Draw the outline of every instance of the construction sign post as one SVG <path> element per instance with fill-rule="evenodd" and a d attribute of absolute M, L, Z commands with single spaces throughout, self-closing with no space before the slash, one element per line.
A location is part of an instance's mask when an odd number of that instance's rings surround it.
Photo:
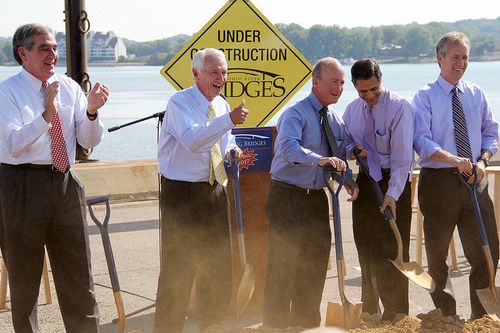
<path fill-rule="evenodd" d="M 198 50 L 209 47 L 221 49 L 225 54 L 228 64 L 228 80 L 223 91 L 231 107 L 236 107 L 243 97 L 246 101 L 246 106 L 250 111 L 244 127 L 260 127 L 265 125 L 307 81 L 311 72 L 311 65 L 279 31 L 253 5 L 250 1 L 240 0 L 230 0 L 161 70 L 161 74 L 177 89 L 184 89 L 194 84 L 191 75 L 191 62 L 194 55 Z"/>

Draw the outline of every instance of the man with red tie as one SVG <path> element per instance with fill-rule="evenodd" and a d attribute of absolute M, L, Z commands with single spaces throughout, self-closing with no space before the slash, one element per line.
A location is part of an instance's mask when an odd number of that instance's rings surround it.
<path fill-rule="evenodd" d="M 85 219 L 85 200 L 82 186 L 72 171 L 71 166 L 75 161 L 75 151 L 76 141 L 85 148 L 92 148 L 100 142 L 103 132 L 103 126 L 99 119 L 98 110 L 107 102 L 109 91 L 105 85 L 96 83 L 87 98 L 79 85 L 68 77 L 56 74 L 55 70 L 58 59 L 57 45 L 52 29 L 38 24 L 27 24 L 18 28 L 13 37 L 13 51 L 15 59 L 23 67 L 19 73 L 0 83 L 0 246 L 9 274 L 13 326 L 16 332 L 38 332 L 36 306 L 46 246 L 66 332 L 98 332 L 98 312 L 94 294 L 90 265 L 90 254 Z"/>

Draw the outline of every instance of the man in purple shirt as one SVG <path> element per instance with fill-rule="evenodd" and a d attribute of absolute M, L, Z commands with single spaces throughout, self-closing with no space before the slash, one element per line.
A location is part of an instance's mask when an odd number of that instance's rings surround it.
<path fill-rule="evenodd" d="M 482 253 L 481 244 L 474 222 L 472 207 L 465 187 L 459 179 L 458 173 L 472 173 L 472 163 L 476 163 L 479 185 L 477 195 L 495 268 L 498 261 L 499 244 L 492 202 L 488 193 L 485 171 L 491 157 L 497 151 L 498 126 L 493 117 L 485 94 L 480 87 L 462 79 L 469 62 L 470 42 L 464 34 L 459 32 L 449 32 L 442 36 L 436 47 L 437 58 L 440 68 L 440 75 L 436 81 L 428 84 L 416 93 L 412 103 L 416 113 L 414 147 L 420 158 L 419 162 L 422 167 L 419 180 L 419 204 L 425 219 L 424 227 L 425 243 L 428 258 L 429 272 L 436 284 L 436 290 L 431 295 L 435 306 L 448 316 L 456 314 L 456 301 L 446 286 L 448 278 L 448 267 L 446 263 L 448 245 L 457 225 L 465 255 L 471 266 L 470 280 L 471 320 L 481 317 L 485 312 L 477 297 L 476 290 L 488 287 L 488 276 Z M 462 157 L 455 138 L 452 101 L 455 93 L 458 96 L 465 118 L 471 158 Z"/>
<path fill-rule="evenodd" d="M 320 313 L 320 306 L 331 245 L 331 237 L 327 196 L 323 189 L 327 184 L 329 176 L 321 167 L 330 166 L 340 171 L 347 170 L 342 156 L 345 134 L 345 130 L 341 120 L 328 106 L 337 102 L 343 92 L 344 70 L 338 59 L 324 58 L 318 61 L 313 70 L 312 77 L 312 91 L 307 97 L 285 111 L 280 118 L 277 125 L 278 134 L 275 142 L 274 155 L 271 167 L 271 181 L 268 195 L 267 214 L 269 223 L 268 259 L 266 283 L 264 294 L 263 322 L 265 326 L 273 328 L 303 327 L 310 328 L 319 326 L 321 320 Z M 321 112 L 325 113 L 332 132 L 336 152 L 329 152 L 329 145 L 321 124 Z M 357 188 L 351 177 L 346 177 L 346 189 L 351 195 L 350 201 L 357 197 Z"/>
<path fill-rule="evenodd" d="M 360 59 L 351 68 L 351 78 L 359 97 L 348 105 L 343 117 L 347 134 L 347 154 L 352 157 L 353 146 L 362 149 L 360 156 L 369 160 L 374 157 L 376 164 L 369 163 L 370 173 L 379 184 L 385 196 L 381 206 L 371 188 L 369 178 L 360 170 L 356 181 L 359 187 L 359 197 L 353 204 L 353 231 L 362 273 L 362 299 L 364 312 L 374 313 L 378 311 L 379 297 L 376 292 L 377 288 L 384 307 L 383 320 L 392 320 L 397 313 L 409 314 L 407 278 L 387 259 L 394 259 L 397 254 L 396 240 L 383 214 L 384 208 L 389 207 L 395 217 L 397 211 L 397 225 L 402 237 L 404 262 L 409 260 L 409 245 L 411 218 L 411 189 L 410 180 L 413 158 L 413 125 L 414 117 L 411 105 L 401 97 L 381 86 L 382 73 L 377 62 L 373 59 Z M 373 139 L 373 148 L 370 150 L 369 136 Z"/>

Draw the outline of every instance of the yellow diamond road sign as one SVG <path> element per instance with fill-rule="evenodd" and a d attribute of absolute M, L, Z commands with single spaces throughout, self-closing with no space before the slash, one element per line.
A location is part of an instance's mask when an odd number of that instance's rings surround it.
<path fill-rule="evenodd" d="M 223 92 L 232 108 L 240 104 L 242 98 L 246 99 L 246 107 L 250 112 L 244 127 L 251 127 L 264 126 L 308 80 L 311 72 L 311 65 L 298 51 L 264 16 L 250 1 L 240 0 L 229 0 L 223 8 L 162 68 L 161 73 L 175 89 L 184 89 L 193 85 L 194 81 L 191 75 L 191 63 L 193 55 L 200 49 L 211 47 L 220 49 L 225 53 L 228 64 L 228 79 Z"/>

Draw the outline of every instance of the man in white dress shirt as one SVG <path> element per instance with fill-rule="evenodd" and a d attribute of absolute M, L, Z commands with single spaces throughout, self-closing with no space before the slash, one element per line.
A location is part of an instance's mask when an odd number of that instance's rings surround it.
<path fill-rule="evenodd" d="M 90 254 L 85 219 L 85 200 L 82 186 L 72 172 L 71 166 L 75 161 L 76 140 L 85 148 L 92 148 L 100 142 L 104 130 L 96 111 L 107 102 L 109 91 L 106 86 L 96 83 L 87 98 L 77 83 L 68 77 L 56 74 L 55 70 L 58 59 L 57 45 L 51 28 L 36 24 L 27 24 L 18 28 L 13 37 L 13 52 L 16 60 L 23 68 L 19 73 L 0 83 L 0 246 L 9 274 L 13 326 L 16 332 L 38 332 L 36 308 L 44 257 L 44 245 L 47 250 L 66 332 L 98 332 L 98 312 L 94 295 L 90 264 Z"/>
<path fill-rule="evenodd" d="M 219 93 L 227 81 L 227 63 L 223 52 L 208 47 L 197 52 L 192 60 L 192 74 L 196 82 L 192 87 L 175 93 L 168 102 L 162 127 L 158 153 L 159 172 L 162 176 L 160 202 L 162 217 L 161 225 L 162 257 L 157 296 L 155 320 L 155 332 L 167 332 L 178 333 L 182 332 L 194 278 L 196 274 L 199 293 L 199 325 L 201 331 L 211 325 L 219 323 L 223 318 L 231 291 L 231 255 L 228 213 L 228 201 L 225 180 L 216 176 L 227 177 L 223 169 L 218 173 L 216 167 L 212 167 L 211 151 L 216 147 L 219 151 L 219 156 L 227 156 L 231 149 L 236 149 L 238 158 L 242 152 L 237 146 L 231 131 L 236 125 L 244 123 L 248 112 L 244 107 L 244 102 L 231 112 L 229 104 Z"/>

